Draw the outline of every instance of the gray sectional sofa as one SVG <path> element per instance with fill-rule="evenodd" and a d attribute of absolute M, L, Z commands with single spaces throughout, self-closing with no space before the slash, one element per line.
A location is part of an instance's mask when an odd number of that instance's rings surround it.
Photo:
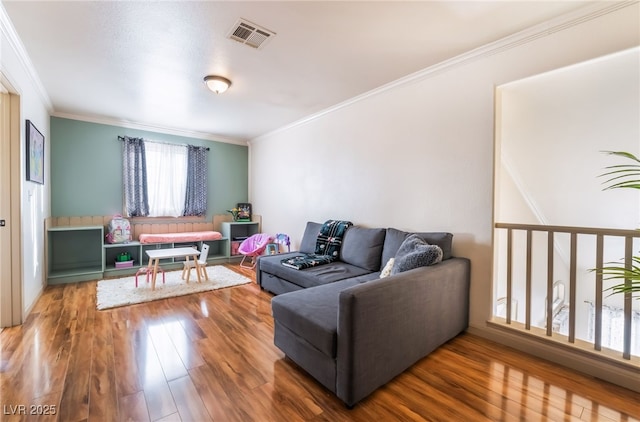
<path fill-rule="evenodd" d="M 299 270 L 282 265 L 282 260 L 300 253 L 313 253 L 321 223 L 308 222 L 298 252 L 260 257 L 257 264 L 257 282 L 264 289 L 277 295 L 271 300 L 275 329 L 274 342 L 286 355 L 350 407 L 367 396 L 437 348 L 466 329 L 468 325 L 470 260 L 451 256 L 452 235 L 448 233 L 418 233 L 419 237 L 442 248 L 442 261 L 434 265 L 419 267 L 380 279 L 381 271 L 398 250 L 409 233 L 391 228 L 368 228 L 353 226 L 344 235 L 339 260 L 315 267 Z"/>

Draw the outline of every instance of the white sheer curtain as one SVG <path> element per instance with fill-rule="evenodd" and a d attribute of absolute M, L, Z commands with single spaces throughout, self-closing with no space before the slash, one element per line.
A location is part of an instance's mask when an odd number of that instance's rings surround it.
<path fill-rule="evenodd" d="M 177 217 L 182 215 L 184 207 L 187 177 L 187 146 L 148 141 L 145 141 L 147 169 L 148 191 L 150 216 L 172 216 Z"/>

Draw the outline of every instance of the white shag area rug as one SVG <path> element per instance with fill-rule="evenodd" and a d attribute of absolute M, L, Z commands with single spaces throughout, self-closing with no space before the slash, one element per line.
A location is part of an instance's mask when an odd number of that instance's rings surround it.
<path fill-rule="evenodd" d="M 97 285 L 97 309 L 102 310 L 127 305 L 140 303 L 212 290 L 249 283 L 250 279 L 223 266 L 218 265 L 206 267 L 209 280 L 202 278 L 202 282 L 198 283 L 195 270 L 191 270 L 191 275 L 189 284 L 181 278 L 182 270 L 170 271 L 165 272 L 165 284 L 162 283 L 162 272 L 157 273 L 155 290 L 151 290 L 151 281 L 147 284 L 145 274 L 138 276 L 138 287 L 135 286 L 135 276 L 121 278 L 100 280 Z"/>

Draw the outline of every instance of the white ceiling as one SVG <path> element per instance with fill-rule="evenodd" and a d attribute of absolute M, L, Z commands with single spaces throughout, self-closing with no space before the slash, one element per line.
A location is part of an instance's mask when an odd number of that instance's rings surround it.
<path fill-rule="evenodd" d="M 118 122 L 131 122 L 155 128 L 209 134 L 233 140 L 248 140 L 291 123 L 385 84 L 549 19 L 585 6 L 583 1 L 354 1 L 350 2 L 272 1 L 176 1 L 172 2 L 122 1 L 55 1 L 37 2 L 4 0 L 2 4 L 14 26 L 52 103 L 54 115 Z M 227 38 L 227 34 L 240 17 L 277 33 L 258 51 Z M 203 76 L 216 73 L 231 79 L 233 84 L 225 94 L 217 95 L 204 88 Z"/>

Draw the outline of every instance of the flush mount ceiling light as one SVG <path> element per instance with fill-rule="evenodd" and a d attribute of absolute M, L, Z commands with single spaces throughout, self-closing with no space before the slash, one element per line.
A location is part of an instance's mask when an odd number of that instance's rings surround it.
<path fill-rule="evenodd" d="M 218 94 L 225 92 L 231 84 L 231 82 L 229 79 L 219 76 L 211 75 L 207 75 L 209 76 L 204 77 L 204 81 L 207 87 L 212 91 Z"/>

